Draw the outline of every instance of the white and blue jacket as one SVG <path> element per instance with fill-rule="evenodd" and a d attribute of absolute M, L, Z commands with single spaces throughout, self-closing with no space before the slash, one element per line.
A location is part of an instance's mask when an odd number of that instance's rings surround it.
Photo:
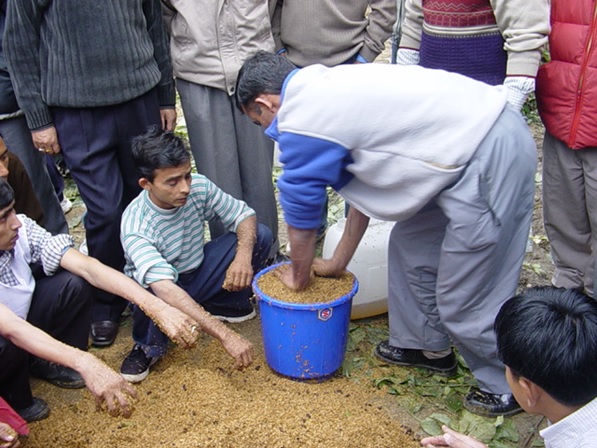
<path fill-rule="evenodd" d="M 400 66 L 385 64 L 370 64 L 329 67 L 315 65 L 293 71 L 285 81 L 276 118 L 265 132 L 279 143 L 284 171 L 278 181 L 281 203 L 287 223 L 299 229 L 316 229 L 320 222 L 320 213 L 326 198 L 326 186 L 330 185 L 358 210 L 377 219 L 396 221 L 403 220 L 413 215 L 442 190 L 456 181 L 506 105 L 507 92 L 503 86 L 491 86 L 457 74 L 411 66 Z"/>

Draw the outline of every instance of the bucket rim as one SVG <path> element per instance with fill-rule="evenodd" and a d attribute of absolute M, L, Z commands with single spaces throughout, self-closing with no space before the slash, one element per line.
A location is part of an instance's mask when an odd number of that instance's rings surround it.
<path fill-rule="evenodd" d="M 303 304 L 305 303 L 292 303 L 279 300 L 264 293 L 259 287 L 257 283 L 260 277 L 266 274 L 270 271 L 282 265 L 292 263 L 288 261 L 283 261 L 262 269 L 259 273 L 256 274 L 252 282 L 252 288 L 258 300 L 282 308 L 297 310 L 303 310 L 310 311 L 334 307 L 352 299 L 356 294 L 358 290 L 359 284 L 357 277 L 351 272 L 347 270 L 353 277 L 353 285 L 351 290 L 346 294 L 330 302 L 322 302 Z"/>

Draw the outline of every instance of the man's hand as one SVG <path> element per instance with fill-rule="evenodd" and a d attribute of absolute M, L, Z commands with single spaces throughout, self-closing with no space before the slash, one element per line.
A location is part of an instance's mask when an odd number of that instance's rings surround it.
<path fill-rule="evenodd" d="M 280 281 L 288 288 L 293 291 L 300 291 L 306 289 L 313 277 L 313 269 L 311 269 L 307 282 L 298 279 L 295 274 L 295 270 L 292 268 L 292 264 L 283 264 L 273 271 Z"/>
<path fill-rule="evenodd" d="M 58 140 L 57 132 L 55 126 L 50 127 L 36 131 L 32 131 L 32 138 L 34 146 L 40 151 L 49 154 L 58 154 L 60 151 L 60 146 Z"/>
<path fill-rule="evenodd" d="M 242 370 L 250 365 L 253 361 L 253 347 L 250 342 L 238 334 L 232 331 L 224 337 L 221 341 L 225 349 L 235 360 L 235 364 L 234 368 L 238 370 Z"/>
<path fill-rule="evenodd" d="M 236 257 L 227 269 L 225 279 L 222 288 L 229 291 L 239 291 L 244 289 L 250 287 L 254 272 L 251 264 L 251 260 L 240 259 Z"/>
<path fill-rule="evenodd" d="M 160 329 L 165 334 L 174 342 L 185 348 L 191 348 L 195 346 L 201 330 L 198 324 L 191 318 L 179 310 L 171 306 L 164 303 L 164 307 L 155 312 L 147 311 L 143 310 L 154 322 Z"/>
<path fill-rule="evenodd" d="M 76 369 L 82 376 L 88 388 L 95 397 L 96 401 L 96 408 L 99 410 L 105 408 L 111 416 L 116 416 L 121 415 L 128 418 L 132 413 L 134 408 L 133 405 L 137 400 L 137 392 L 121 375 L 117 373 L 97 358 L 88 353 L 81 357 Z"/>
<path fill-rule="evenodd" d="M 428 437 L 421 440 L 421 446 L 428 448 L 448 447 L 457 448 L 487 448 L 487 445 L 484 444 L 471 437 L 452 430 L 446 426 L 441 426 L 444 433 L 442 436 Z"/>
<path fill-rule="evenodd" d="M 322 277 L 340 277 L 345 271 L 345 269 L 337 264 L 334 259 L 327 259 L 317 258 L 313 260 L 313 270 L 316 275 Z"/>
<path fill-rule="evenodd" d="M 16 448 L 20 446 L 18 434 L 12 427 L 5 423 L 0 422 L 0 448 Z"/>
<path fill-rule="evenodd" d="M 172 131 L 175 129 L 177 117 L 176 110 L 175 108 L 164 108 L 160 110 L 161 121 L 162 129 L 168 131 Z"/>

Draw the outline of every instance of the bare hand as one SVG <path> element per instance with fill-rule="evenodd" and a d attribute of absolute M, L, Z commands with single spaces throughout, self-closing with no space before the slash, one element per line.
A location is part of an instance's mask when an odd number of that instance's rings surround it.
<path fill-rule="evenodd" d="M 200 328 L 194 320 L 179 310 L 171 306 L 166 306 L 155 314 L 148 315 L 160 329 L 164 333 L 174 342 L 185 348 L 191 348 L 195 346 L 200 332 Z"/>
<path fill-rule="evenodd" d="M 113 416 L 121 415 L 128 418 L 132 413 L 134 408 L 133 405 L 138 399 L 137 392 L 121 375 L 117 373 L 93 355 L 87 354 L 80 369 L 77 369 L 84 379 L 87 386 L 96 399 L 96 407 L 98 410 L 103 409 L 107 409 L 108 413 Z"/>
<path fill-rule="evenodd" d="M 37 131 L 32 131 L 32 138 L 34 146 L 41 152 L 48 154 L 58 154 L 60 151 L 60 147 L 57 134 L 56 128 L 53 126 Z"/>
<path fill-rule="evenodd" d="M 444 435 L 440 436 L 428 437 L 421 440 L 421 445 L 426 448 L 446 447 L 461 448 L 486 448 L 488 446 L 471 437 L 452 430 L 446 426 L 442 426 L 442 430 L 444 431 Z"/>
<path fill-rule="evenodd" d="M 340 277 L 346 270 L 338 267 L 335 262 L 331 259 L 325 259 L 317 258 L 313 260 L 313 268 L 315 275 L 322 277 Z"/>
<path fill-rule="evenodd" d="M 176 108 L 164 108 L 160 110 L 161 124 L 163 129 L 167 131 L 173 131 L 175 128 L 177 119 Z"/>
<path fill-rule="evenodd" d="M 6 423 L 0 422 L 0 448 L 16 448 L 20 446 L 18 434 L 13 428 Z"/>
<path fill-rule="evenodd" d="M 249 341 L 236 333 L 231 331 L 229 335 L 222 340 L 222 343 L 225 349 L 235 360 L 235 364 L 234 368 L 238 370 L 242 370 L 250 365 L 253 361 L 253 346 Z"/>
<path fill-rule="evenodd" d="M 296 277 L 292 268 L 292 264 L 283 264 L 273 271 L 278 278 L 285 286 L 291 290 L 296 291 L 300 291 L 306 289 L 309 283 L 314 276 L 313 269 L 312 269 L 307 283 L 303 283 L 298 281 Z"/>
<path fill-rule="evenodd" d="M 229 291 L 239 291 L 244 289 L 250 287 L 254 272 L 250 261 L 239 260 L 235 258 L 227 270 L 224 282 L 222 288 Z"/>

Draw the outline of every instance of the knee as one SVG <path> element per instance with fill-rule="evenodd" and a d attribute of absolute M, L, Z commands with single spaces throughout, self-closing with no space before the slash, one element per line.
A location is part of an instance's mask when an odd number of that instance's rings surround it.
<path fill-rule="evenodd" d="M 257 227 L 256 244 L 256 248 L 258 252 L 265 251 L 269 253 L 269 251 L 273 243 L 273 235 L 270 229 L 265 225 L 260 223 Z"/>
<path fill-rule="evenodd" d="M 27 353 L 23 350 L 19 348 L 7 339 L 0 336 L 0 363 L 3 367 L 0 371 L 0 379 L 4 378 L 4 374 L 11 374 L 25 368 L 28 357 Z"/>
<path fill-rule="evenodd" d="M 66 272 L 67 278 L 62 291 L 70 298 L 71 303 L 69 307 L 76 305 L 77 308 L 84 309 L 90 309 L 93 302 L 94 288 L 83 278 L 69 272 Z"/>

